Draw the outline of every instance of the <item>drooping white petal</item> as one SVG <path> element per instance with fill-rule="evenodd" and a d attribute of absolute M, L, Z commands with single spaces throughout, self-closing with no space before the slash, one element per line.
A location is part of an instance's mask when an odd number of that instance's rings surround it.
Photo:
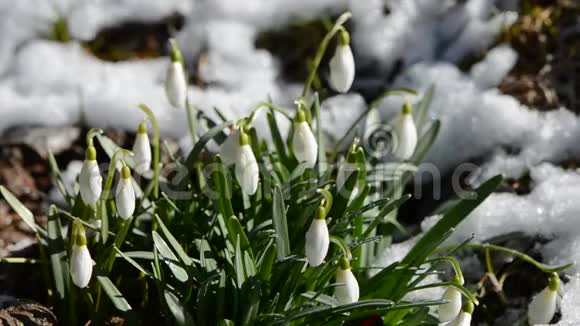
<path fill-rule="evenodd" d="M 128 178 L 120 178 L 116 189 L 115 198 L 115 202 L 117 211 L 120 217 L 124 219 L 129 219 L 133 215 L 135 208 L 135 193 L 132 182 L 130 177 Z"/>
<path fill-rule="evenodd" d="M 449 286 L 444 293 L 442 299 L 450 302 L 440 305 L 438 310 L 439 314 L 439 322 L 447 322 L 457 317 L 460 312 L 462 307 L 461 292 L 456 289 L 455 287 Z"/>
<path fill-rule="evenodd" d="M 445 325 L 446 326 L 470 326 L 472 317 L 473 316 L 469 313 L 462 311 L 457 316 L 457 317 L 450 322 Z"/>
<path fill-rule="evenodd" d="M 187 83 L 182 63 L 180 62 L 171 62 L 168 68 L 166 77 L 165 86 L 166 95 L 168 100 L 173 107 L 177 108 L 181 108 L 185 107 L 186 98 L 187 90 Z"/>
<path fill-rule="evenodd" d="M 353 55 L 349 45 L 338 45 L 334 54 L 329 63 L 330 71 L 330 86 L 336 91 L 342 93 L 348 92 L 352 85 L 355 75 L 355 64 Z"/>
<path fill-rule="evenodd" d="M 151 148 L 149 138 L 147 133 L 137 133 L 133 147 L 134 159 L 136 164 L 134 169 L 141 174 L 149 170 L 151 166 L 152 156 Z"/>
<path fill-rule="evenodd" d="M 306 234 L 305 249 L 305 254 L 310 266 L 315 267 L 320 265 L 324 260 L 327 254 L 329 247 L 329 234 L 327 225 L 325 219 L 314 218 Z"/>
<path fill-rule="evenodd" d="M 298 122 L 294 124 L 294 132 L 292 142 L 292 146 L 296 159 L 301 163 L 305 163 L 307 168 L 313 168 L 316 163 L 317 159 L 318 151 L 318 145 L 316 139 L 311 130 L 307 122 L 303 121 L 304 122 Z"/>
<path fill-rule="evenodd" d="M 78 246 L 76 244 L 72 246 L 72 251 L 70 261 L 70 272 L 72 280 L 75 285 L 80 288 L 84 288 L 88 286 L 92 275 L 93 262 L 88 249 L 86 245 Z"/>
<path fill-rule="evenodd" d="M 238 129 L 234 129 L 229 135 L 221 146 L 220 151 L 220 155 L 222 159 L 223 164 L 227 166 L 234 164 L 239 157 L 240 144 L 239 141 L 240 133 Z"/>
<path fill-rule="evenodd" d="M 240 147 L 238 154 L 238 159 L 235 164 L 235 172 L 236 178 L 241 187 L 243 192 L 249 195 L 252 195 L 256 192 L 259 180 L 259 168 L 255 157 L 250 145 L 247 144 Z"/>
<path fill-rule="evenodd" d="M 417 130 L 413 118 L 411 114 L 401 114 L 395 126 L 396 146 L 394 154 L 397 158 L 402 160 L 406 160 L 410 159 L 414 152 L 418 141 L 417 136 Z"/>
<path fill-rule="evenodd" d="M 548 324 L 552 319 L 556 311 L 557 301 L 557 291 L 553 291 L 548 287 L 547 287 L 535 296 L 534 296 L 528 307 L 528 321 L 530 325 L 543 324 Z"/>
<path fill-rule="evenodd" d="M 340 304 L 347 304 L 357 302 L 359 298 L 359 286 L 357 281 L 350 268 L 343 270 L 340 266 L 337 270 L 336 279 L 336 283 L 341 285 L 336 285 L 334 295 Z"/>
<path fill-rule="evenodd" d="M 95 205 L 97 201 L 101 195 L 102 189 L 102 178 L 100 174 L 99 168 L 96 160 L 84 160 L 79 177 L 79 184 L 81 197 L 84 203 L 88 205 Z"/>

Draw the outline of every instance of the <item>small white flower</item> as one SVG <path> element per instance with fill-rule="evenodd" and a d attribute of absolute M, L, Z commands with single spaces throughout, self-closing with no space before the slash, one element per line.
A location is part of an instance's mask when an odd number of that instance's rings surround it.
<path fill-rule="evenodd" d="M 84 203 L 88 205 L 95 205 L 101 195 L 102 189 L 102 179 L 96 159 L 96 151 L 94 147 L 88 146 L 86 153 L 86 157 L 83 163 L 79 177 L 79 184 L 81 197 Z"/>
<path fill-rule="evenodd" d="M 222 144 L 220 150 L 220 154 L 223 164 L 227 166 L 234 164 L 239 157 L 240 143 L 240 136 L 239 129 L 235 128 L 237 129 L 232 130 L 229 135 L 226 139 Z"/>
<path fill-rule="evenodd" d="M 146 126 L 143 121 L 139 126 L 138 130 L 132 150 L 134 154 L 134 159 L 136 164 L 135 168 L 136 172 L 141 174 L 149 170 L 151 166 L 152 159 L 152 155 L 151 148 Z"/>
<path fill-rule="evenodd" d="M 181 54 L 174 41 L 171 40 L 172 45 L 171 62 L 168 68 L 165 83 L 165 89 L 167 98 L 173 107 L 178 108 L 185 108 L 187 92 L 187 82 L 183 66 L 183 60 Z"/>
<path fill-rule="evenodd" d="M 292 148 L 295 156 L 299 163 L 305 163 L 306 167 L 313 168 L 317 160 L 318 150 L 318 146 L 316 139 L 304 117 L 304 113 L 299 109 L 297 116 L 297 120 L 294 124 L 294 131 L 292 141 Z"/>
<path fill-rule="evenodd" d="M 462 311 L 450 322 L 444 325 L 447 326 L 470 326 L 472 317 L 472 315 L 474 308 L 473 304 L 471 301 L 467 301 L 463 306 Z"/>
<path fill-rule="evenodd" d="M 394 151 L 396 157 L 401 160 L 406 160 L 410 159 L 414 152 L 417 144 L 417 130 L 413 119 L 411 105 L 405 104 L 394 129 L 396 138 L 396 147 Z"/>
<path fill-rule="evenodd" d="M 452 286 L 448 286 L 441 299 L 449 301 L 449 302 L 439 306 L 439 322 L 447 322 L 457 317 L 460 312 L 462 307 L 462 303 L 461 292 Z"/>
<path fill-rule="evenodd" d="M 547 324 L 551 321 L 556 311 L 558 294 L 559 278 L 555 276 L 550 280 L 550 284 L 539 293 L 534 296 L 528 307 L 528 321 L 530 325 Z"/>
<path fill-rule="evenodd" d="M 127 166 L 123 166 L 121 178 L 120 178 L 116 189 L 115 198 L 115 202 L 117 211 L 120 217 L 126 220 L 130 218 L 133 214 L 135 209 L 135 192 L 133 186 L 130 170 Z"/>
<path fill-rule="evenodd" d="M 315 217 L 306 233 L 305 250 L 305 254 L 310 266 L 313 267 L 319 266 L 324 260 L 327 254 L 329 247 L 329 233 L 325 218 L 324 217 L 324 212 L 320 212 L 320 209 L 324 210 L 324 207 L 319 207 Z"/>
<path fill-rule="evenodd" d="M 341 261 L 340 265 L 337 270 L 336 277 L 336 283 L 334 296 L 340 304 L 348 304 L 353 303 L 358 301 L 359 297 L 359 286 L 357 281 L 355 277 L 350 268 L 350 264 L 347 258 L 343 257 Z"/>
<path fill-rule="evenodd" d="M 72 247 L 70 262 L 70 273 L 73 283 L 80 288 L 84 288 L 88 286 L 92 275 L 93 263 L 90 253 L 86 245 L 86 238 L 84 228 L 79 224 L 75 233 L 74 231 L 75 241 Z"/>
<path fill-rule="evenodd" d="M 355 75 L 355 64 L 352 51 L 348 43 L 344 44 L 341 42 L 337 47 L 334 54 L 329 63 L 330 71 L 329 81 L 332 88 L 336 91 L 342 93 L 348 92 L 352 85 Z"/>
<path fill-rule="evenodd" d="M 238 159 L 235 165 L 235 172 L 236 178 L 241 187 L 243 192 L 249 195 L 253 195 L 256 192 L 259 180 L 259 170 L 257 162 L 251 147 L 248 143 L 241 146 L 238 152 Z"/>
<path fill-rule="evenodd" d="M 464 312 L 460 312 L 457 317 L 446 325 L 447 326 L 470 326 L 471 324 L 472 315 L 470 313 Z"/>

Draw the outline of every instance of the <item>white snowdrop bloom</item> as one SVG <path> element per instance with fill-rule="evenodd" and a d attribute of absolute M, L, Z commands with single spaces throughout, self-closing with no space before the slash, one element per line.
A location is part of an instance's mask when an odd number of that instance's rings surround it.
<path fill-rule="evenodd" d="M 457 317 L 460 312 L 462 307 L 462 303 L 461 292 L 452 286 L 448 286 L 442 297 L 442 299 L 450 302 L 440 305 L 438 309 L 440 322 L 447 322 Z"/>
<path fill-rule="evenodd" d="M 304 111 L 299 110 L 297 114 L 297 118 L 294 124 L 294 131 L 292 141 L 292 148 L 295 156 L 299 163 L 305 163 L 306 167 L 313 168 L 317 161 L 318 149 L 318 145 L 315 137 L 305 119 Z"/>
<path fill-rule="evenodd" d="M 469 313 L 465 312 L 461 312 L 456 318 L 444 326 L 470 326 L 471 324 L 472 315 Z"/>
<path fill-rule="evenodd" d="M 187 82 L 183 65 L 183 59 L 178 48 L 172 43 L 171 63 L 170 64 L 167 71 L 165 83 L 165 89 L 167 98 L 172 106 L 179 109 L 185 107 L 187 92 Z"/>
<path fill-rule="evenodd" d="M 242 131 L 239 138 L 239 149 L 237 152 L 238 158 L 235 163 L 235 172 L 236 178 L 242 189 L 245 194 L 252 195 L 256 192 L 259 180 L 259 168 L 255 156 L 249 143 L 249 137 Z"/>
<path fill-rule="evenodd" d="M 235 128 L 237 129 L 232 130 L 226 139 L 222 144 L 220 148 L 220 154 L 223 164 L 227 166 L 234 164 L 239 157 L 240 143 L 240 134 L 239 129 Z"/>
<path fill-rule="evenodd" d="M 88 205 L 95 205 L 101 195 L 102 189 L 102 179 L 96 159 L 96 151 L 93 146 L 89 146 L 86 151 L 85 161 L 83 163 L 79 177 L 79 185 L 81 197 L 84 203 Z"/>
<path fill-rule="evenodd" d="M 318 266 L 324 261 L 328 251 L 330 242 L 329 237 L 329 233 L 325 218 L 324 207 L 319 207 L 316 212 L 316 214 L 306 234 L 305 249 L 305 254 L 309 264 L 312 268 Z"/>
<path fill-rule="evenodd" d="M 406 160 L 410 159 L 414 152 L 418 141 L 417 130 L 413 119 L 411 106 L 406 103 L 403 108 L 401 113 L 394 127 L 395 137 L 396 135 L 396 146 L 394 150 L 394 155 L 401 160 Z"/>
<path fill-rule="evenodd" d="M 135 209 L 135 193 L 132 182 L 130 169 L 125 165 L 122 170 L 121 177 L 119 180 L 116 190 L 115 197 L 115 202 L 117 211 L 120 217 L 126 220 L 130 218 L 133 214 Z"/>
<path fill-rule="evenodd" d="M 152 155 L 151 149 L 150 142 L 147 132 L 147 128 L 145 122 L 139 124 L 138 130 L 132 150 L 134 154 L 135 166 L 136 171 L 141 174 L 151 169 Z"/>
<path fill-rule="evenodd" d="M 471 324 L 472 315 L 474 308 L 473 304 L 469 301 L 463 305 L 463 308 L 461 312 L 450 322 L 444 325 L 447 326 L 470 326 Z"/>
<path fill-rule="evenodd" d="M 70 260 L 70 273 L 73 283 L 80 288 L 84 288 L 88 286 L 92 275 L 93 263 L 90 253 L 86 245 L 86 237 L 84 229 L 80 223 L 76 222 L 76 232 L 73 232 L 75 239 L 72 249 Z"/>
<path fill-rule="evenodd" d="M 343 257 L 337 270 L 336 277 L 336 283 L 334 295 L 337 300 L 340 304 L 348 304 L 353 303 L 358 301 L 359 297 L 359 286 L 357 281 L 354 275 L 351 270 L 349 260 L 345 257 Z"/>
<path fill-rule="evenodd" d="M 335 52 L 329 63 L 330 72 L 329 81 L 330 86 L 336 91 L 342 93 L 348 92 L 352 85 L 355 75 L 355 64 L 353 54 L 349 44 L 348 32 L 342 32 L 341 35 L 339 45 L 337 45 Z"/>
<path fill-rule="evenodd" d="M 533 298 L 528 307 L 528 321 L 530 325 L 547 324 L 551 321 L 556 311 L 558 293 L 559 279 L 556 275 L 550 281 L 549 285 L 536 295 Z"/>

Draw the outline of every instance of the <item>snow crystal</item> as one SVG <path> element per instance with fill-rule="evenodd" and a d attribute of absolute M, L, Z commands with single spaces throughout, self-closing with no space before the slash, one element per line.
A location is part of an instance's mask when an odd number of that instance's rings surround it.
<path fill-rule="evenodd" d="M 577 308 L 580 307 L 580 275 L 575 275 L 570 282 L 563 286 L 563 290 L 564 294 L 561 303 L 561 311 L 564 318 L 556 325 L 563 326 L 575 326 L 580 325 L 580 310 Z"/>

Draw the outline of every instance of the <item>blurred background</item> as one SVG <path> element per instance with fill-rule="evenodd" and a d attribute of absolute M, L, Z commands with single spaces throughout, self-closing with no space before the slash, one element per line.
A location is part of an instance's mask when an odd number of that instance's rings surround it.
<path fill-rule="evenodd" d="M 341 95 L 329 92 L 327 85 L 327 65 L 334 43 L 324 59 L 314 87 L 321 91 L 323 125 L 331 142 L 341 136 L 373 99 L 392 87 L 410 87 L 421 95 L 434 85 L 431 117 L 442 120 L 442 130 L 427 158 L 445 176 L 465 162 L 475 163 L 481 170 L 470 180 L 475 185 L 495 174 L 504 174 L 509 181 L 505 191 L 516 195 L 529 194 L 532 185 L 561 170 L 575 169 L 580 158 L 580 119 L 580 4 L 575 0 L 246 0 L 0 0 L 0 134 L 0 181 L 32 210 L 40 224 L 44 221 L 48 201 L 59 201 L 51 185 L 47 151 L 51 151 L 70 182 L 76 178 L 83 157 L 84 133 L 91 127 L 103 128 L 118 144 L 130 147 L 142 113 L 136 105 L 143 102 L 152 108 L 159 120 L 167 152 L 179 155 L 192 148 L 184 111 L 171 108 L 164 95 L 164 79 L 169 60 L 169 38 L 175 38 L 183 53 L 190 83 L 189 98 L 193 106 L 212 119 L 219 119 L 216 109 L 229 120 L 247 115 L 259 102 L 268 101 L 290 109 L 300 93 L 318 47 L 331 21 L 347 10 L 354 15 L 347 25 L 356 62 L 356 76 L 351 92 Z M 0 201 L 0 257 L 23 254 L 35 240 L 27 228 L 5 204 Z M 0 279 L 0 286 L 8 296 L 33 298 L 38 294 L 30 284 L 42 284 L 35 274 L 20 273 L 18 265 L 10 267 L 20 280 L 13 283 L 5 272 Z M 380 105 L 377 123 L 386 123 L 399 110 L 403 100 L 389 98 Z M 423 216 L 435 208 L 432 203 L 407 211 L 408 224 L 419 223 L 412 216 Z M 580 254 L 552 248 L 554 262 L 566 261 Z M 268 134 L 265 121 L 258 119 L 256 128 L 264 137 Z"/>

